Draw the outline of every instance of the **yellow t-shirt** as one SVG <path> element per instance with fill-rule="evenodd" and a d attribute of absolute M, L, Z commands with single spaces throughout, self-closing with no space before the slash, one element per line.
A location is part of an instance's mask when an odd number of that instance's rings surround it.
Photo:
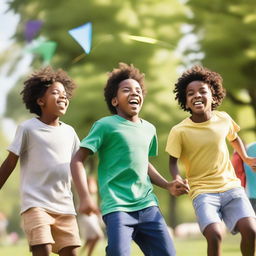
<path fill-rule="evenodd" d="M 213 114 L 210 120 L 200 123 L 195 123 L 189 118 L 187 118 L 172 128 L 169 134 L 167 142 L 166 150 L 172 157 L 179 158 L 184 165 L 186 172 L 186 176 L 190 186 L 190 192 L 189 194 L 193 200 L 198 195 L 202 193 L 213 193 L 222 192 L 237 187 L 241 186 L 240 181 L 236 176 L 232 165 L 229 158 L 229 153 L 226 142 L 226 137 L 230 142 L 237 138 L 237 132 L 241 129 L 226 112 L 212 111 Z"/>

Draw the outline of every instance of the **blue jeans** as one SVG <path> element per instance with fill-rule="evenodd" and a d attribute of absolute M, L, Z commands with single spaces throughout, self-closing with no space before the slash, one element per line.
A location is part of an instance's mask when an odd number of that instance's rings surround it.
<path fill-rule="evenodd" d="M 103 216 L 103 219 L 106 225 L 106 230 L 108 238 L 108 244 L 106 248 L 106 256 L 130 256 L 130 250 L 132 238 L 136 242 L 142 251 L 146 256 L 174 256 L 176 255 L 174 247 L 173 242 L 168 231 L 167 226 L 162 215 L 159 210 L 158 206 L 153 206 L 138 211 L 130 212 L 123 212 L 119 211 L 110 213 Z"/>

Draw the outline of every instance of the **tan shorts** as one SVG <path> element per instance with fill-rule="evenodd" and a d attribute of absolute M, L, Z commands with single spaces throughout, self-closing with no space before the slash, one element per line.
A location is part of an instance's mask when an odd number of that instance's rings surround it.
<path fill-rule="evenodd" d="M 41 208 L 31 208 L 25 212 L 21 214 L 23 225 L 23 227 L 27 237 L 29 245 L 31 246 L 43 244 L 52 244 L 52 252 L 57 253 L 62 249 L 66 247 L 73 246 L 77 247 L 81 246 L 78 227 L 75 215 L 69 215 L 50 213 L 45 210 Z"/>

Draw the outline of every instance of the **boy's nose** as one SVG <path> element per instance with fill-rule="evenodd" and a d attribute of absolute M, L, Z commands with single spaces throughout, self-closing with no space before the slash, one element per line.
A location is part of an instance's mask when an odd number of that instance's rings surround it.
<path fill-rule="evenodd" d="M 132 90 L 131 93 L 133 95 L 138 95 L 138 94 L 137 90 Z"/>
<path fill-rule="evenodd" d="M 60 98 L 64 99 L 68 99 L 67 98 L 66 94 L 60 94 Z"/>
<path fill-rule="evenodd" d="M 197 98 L 201 97 L 201 93 L 200 92 L 196 92 L 195 94 L 195 98 Z"/>

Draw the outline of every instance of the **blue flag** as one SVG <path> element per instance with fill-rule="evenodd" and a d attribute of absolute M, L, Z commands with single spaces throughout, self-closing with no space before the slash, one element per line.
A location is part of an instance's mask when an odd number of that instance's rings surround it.
<path fill-rule="evenodd" d="M 87 54 L 89 54 L 91 49 L 92 31 L 92 23 L 90 22 L 87 23 L 81 26 L 75 28 L 68 31 L 71 36 L 77 41 Z"/>

